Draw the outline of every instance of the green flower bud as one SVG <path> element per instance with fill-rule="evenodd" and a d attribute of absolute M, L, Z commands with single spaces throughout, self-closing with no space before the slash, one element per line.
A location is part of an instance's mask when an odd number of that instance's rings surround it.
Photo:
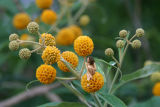
<path fill-rule="evenodd" d="M 19 57 L 22 59 L 29 59 L 31 55 L 31 51 L 27 48 L 24 48 L 20 50 L 19 53 Z"/>
<path fill-rule="evenodd" d="M 122 30 L 119 32 L 119 36 L 122 38 L 125 38 L 126 37 L 128 32 L 126 30 Z"/>
<path fill-rule="evenodd" d="M 152 75 L 150 76 L 150 80 L 153 82 L 159 82 L 160 80 L 160 72 L 156 72 L 152 73 Z"/>
<path fill-rule="evenodd" d="M 136 36 L 138 37 L 142 37 L 144 34 L 144 30 L 142 28 L 138 28 L 136 31 Z"/>
<path fill-rule="evenodd" d="M 107 48 L 105 51 L 105 55 L 109 56 L 113 56 L 114 55 L 114 51 L 110 48 Z"/>
<path fill-rule="evenodd" d="M 11 41 L 9 44 L 9 49 L 12 51 L 18 50 L 19 48 L 19 43 L 18 42 L 14 40 L 15 41 Z"/>
<path fill-rule="evenodd" d="M 135 48 L 140 48 L 141 46 L 141 41 L 139 40 L 134 40 L 131 45 L 133 49 L 134 48 L 137 49 Z"/>
<path fill-rule="evenodd" d="M 116 47 L 119 48 L 123 48 L 124 46 L 125 45 L 123 40 L 118 40 L 116 43 Z"/>
<path fill-rule="evenodd" d="M 35 22 L 30 22 L 27 26 L 28 31 L 33 34 L 38 32 L 39 29 L 39 25 Z"/>
<path fill-rule="evenodd" d="M 12 33 L 9 37 L 9 41 L 17 40 L 19 37 L 18 35 L 14 33 L 13 35 Z"/>

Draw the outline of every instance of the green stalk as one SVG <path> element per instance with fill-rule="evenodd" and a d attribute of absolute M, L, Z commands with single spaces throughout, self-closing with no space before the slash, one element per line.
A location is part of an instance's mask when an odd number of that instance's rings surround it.
<path fill-rule="evenodd" d="M 71 86 L 68 84 L 60 80 L 57 80 L 68 89 L 74 93 L 86 106 L 91 107 L 89 103 L 87 101 L 82 93 L 80 93 L 71 83 Z"/>
<path fill-rule="evenodd" d="M 67 77 L 69 78 L 61 77 L 56 77 L 57 80 L 76 80 L 78 78 L 74 77 Z"/>
<path fill-rule="evenodd" d="M 102 107 L 102 105 L 97 95 L 95 94 L 97 93 L 93 93 L 91 94 L 98 107 Z"/>
<path fill-rule="evenodd" d="M 85 66 L 86 57 L 84 57 L 84 61 L 80 72 L 80 78 L 82 76 Z"/>
<path fill-rule="evenodd" d="M 61 60 L 67 67 L 79 80 L 81 79 L 77 71 L 75 71 L 72 67 L 70 63 L 69 64 L 66 60 L 65 61 L 63 57 L 61 57 Z"/>

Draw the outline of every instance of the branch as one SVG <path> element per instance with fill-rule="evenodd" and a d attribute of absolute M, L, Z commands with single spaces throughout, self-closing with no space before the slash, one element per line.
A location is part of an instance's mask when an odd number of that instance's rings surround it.
<path fill-rule="evenodd" d="M 56 83 L 52 85 L 43 86 L 45 85 L 41 86 L 40 86 L 32 88 L 28 91 L 21 92 L 21 93 L 17 95 L 5 100 L 0 102 L 0 107 L 5 107 L 12 106 L 22 101 L 26 100 L 35 96 L 42 95 L 43 94 L 47 94 L 45 93 L 52 89 L 56 88 L 60 86 L 60 83 Z"/>
<path fill-rule="evenodd" d="M 46 92 L 45 96 L 52 102 L 62 102 L 61 98 L 55 94 L 50 92 Z"/>

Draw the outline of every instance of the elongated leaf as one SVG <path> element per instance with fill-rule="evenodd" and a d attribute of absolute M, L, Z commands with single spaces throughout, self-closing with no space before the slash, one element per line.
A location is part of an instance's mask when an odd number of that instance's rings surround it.
<path fill-rule="evenodd" d="M 160 103 L 160 97 L 156 96 L 158 97 L 154 96 L 156 97 L 153 97 L 150 99 L 144 102 L 139 103 L 132 106 L 130 107 L 159 107 Z"/>
<path fill-rule="evenodd" d="M 38 106 L 39 107 L 87 107 L 85 105 L 77 102 L 51 102 L 53 103 L 49 103 Z"/>
<path fill-rule="evenodd" d="M 98 96 L 101 98 L 106 102 L 112 106 L 113 107 L 127 107 L 123 101 L 117 97 L 116 96 L 107 94 L 108 95 L 104 95 L 106 96 L 104 97 L 100 95 Z"/>
<path fill-rule="evenodd" d="M 152 74 L 154 72 L 158 72 L 156 71 L 160 70 L 160 64 L 154 63 L 152 64 L 144 67 L 144 68 L 137 70 L 137 71 L 130 74 L 124 75 L 121 80 L 119 84 L 115 86 L 114 91 L 113 92 L 121 86 L 128 82 L 132 81 L 133 80 L 144 78 Z"/>

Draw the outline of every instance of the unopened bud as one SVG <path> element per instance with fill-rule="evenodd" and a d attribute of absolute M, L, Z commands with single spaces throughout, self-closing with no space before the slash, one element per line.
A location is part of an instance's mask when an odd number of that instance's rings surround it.
<path fill-rule="evenodd" d="M 119 36 L 122 38 L 125 38 L 127 35 L 127 31 L 126 30 L 122 30 L 119 32 Z"/>
<path fill-rule="evenodd" d="M 142 28 L 138 28 L 136 31 L 136 36 L 138 37 L 142 37 L 144 34 L 144 30 Z"/>
<path fill-rule="evenodd" d="M 105 51 L 105 55 L 109 56 L 113 56 L 114 55 L 114 51 L 110 48 L 107 48 Z"/>
<path fill-rule="evenodd" d="M 20 49 L 19 48 L 19 43 L 18 42 L 14 40 L 15 41 L 11 41 L 9 44 L 9 49 L 13 51 Z"/>
<path fill-rule="evenodd" d="M 28 31 L 33 34 L 38 32 L 39 29 L 39 25 L 35 22 L 30 22 L 27 26 Z"/>
<path fill-rule="evenodd" d="M 19 53 L 19 57 L 22 59 L 29 59 L 31 55 L 31 51 L 27 48 L 24 48 L 20 50 Z"/>
<path fill-rule="evenodd" d="M 123 40 L 118 40 L 116 43 L 116 47 L 119 48 L 123 48 L 124 46 L 125 45 Z"/>
<path fill-rule="evenodd" d="M 9 41 L 17 40 L 19 37 L 18 35 L 14 33 L 13 35 L 12 33 L 9 37 Z"/>
<path fill-rule="evenodd" d="M 140 48 L 141 46 L 141 41 L 139 40 L 134 40 L 131 45 L 133 49 L 134 48 L 137 49 L 135 48 Z"/>

